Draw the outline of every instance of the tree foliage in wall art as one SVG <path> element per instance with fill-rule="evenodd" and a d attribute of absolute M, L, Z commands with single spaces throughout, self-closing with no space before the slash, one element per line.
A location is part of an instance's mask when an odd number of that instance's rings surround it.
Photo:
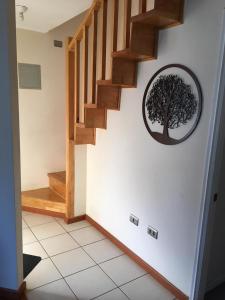
<path fill-rule="evenodd" d="M 198 121 L 200 117 L 201 107 L 201 90 L 196 78 L 194 77 L 194 82 L 197 86 L 198 94 L 195 94 L 191 85 L 184 80 L 180 75 L 169 73 L 161 75 L 158 71 L 150 82 L 145 93 L 143 110 L 145 123 L 148 130 L 155 139 L 164 144 L 170 145 L 179 143 L 181 141 L 170 137 L 169 131 L 180 127 L 187 124 L 196 116 Z M 163 127 L 163 132 L 155 132 L 151 131 L 148 125 L 150 120 L 151 124 L 157 123 Z M 183 67 L 185 71 L 189 71 L 192 76 L 194 76 L 187 68 Z M 193 125 L 196 127 L 197 123 Z M 151 89 L 149 90 L 150 85 Z M 194 127 L 192 131 L 193 133 Z"/>

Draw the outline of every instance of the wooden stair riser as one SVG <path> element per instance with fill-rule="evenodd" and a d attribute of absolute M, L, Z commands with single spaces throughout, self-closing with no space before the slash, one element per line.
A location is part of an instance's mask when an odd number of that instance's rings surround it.
<path fill-rule="evenodd" d="M 146 60 L 155 59 L 157 58 L 158 42 L 158 30 L 154 27 L 147 25 L 149 24 L 133 23 L 132 26 L 130 47 L 130 51 L 139 54 L 139 61 Z"/>
<path fill-rule="evenodd" d="M 135 22 L 148 24 L 159 29 L 163 29 L 173 27 L 179 25 L 183 23 L 183 16 L 184 0 L 170 0 L 172 1 L 164 0 L 155 0 L 154 9 L 142 14 L 132 17 L 132 22 Z"/>
<path fill-rule="evenodd" d="M 97 107 L 100 108 L 108 109 L 113 110 L 120 110 L 121 91 L 121 88 L 117 87 L 109 86 L 100 86 L 99 84 L 97 92 Z"/>
<path fill-rule="evenodd" d="M 106 129 L 107 127 L 107 112 L 105 109 L 99 108 L 93 108 L 85 107 L 85 128 L 95 128 Z"/>
<path fill-rule="evenodd" d="M 113 57 L 112 66 L 112 84 L 129 85 L 136 86 L 137 80 L 137 63 L 138 62 L 127 59 L 115 57 Z"/>
<path fill-rule="evenodd" d="M 65 183 L 64 183 L 61 181 L 56 179 L 56 178 L 49 176 L 49 186 L 52 191 L 58 194 L 58 195 L 64 199 L 66 198 L 66 187 Z"/>
<path fill-rule="evenodd" d="M 77 127 L 76 130 L 76 135 L 75 144 L 78 145 L 83 145 L 88 144 L 95 145 L 96 141 L 96 129 L 94 128 L 81 128 Z"/>
<path fill-rule="evenodd" d="M 169 13 L 174 16 L 174 18 L 180 21 L 181 23 L 183 20 L 183 19 L 184 1 L 185 0 L 155 0 L 154 9 L 155 9 L 161 12 L 165 12 Z"/>

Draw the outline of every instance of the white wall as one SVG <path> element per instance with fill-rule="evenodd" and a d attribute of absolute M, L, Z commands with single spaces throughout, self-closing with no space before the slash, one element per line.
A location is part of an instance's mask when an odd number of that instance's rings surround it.
<path fill-rule="evenodd" d="M 66 143 L 65 138 L 65 112 L 66 84 L 65 47 L 61 48 L 54 48 L 53 43 L 54 39 L 65 41 L 66 38 L 73 35 L 83 18 L 83 13 L 70 21 L 55 29 L 46 34 L 25 30 L 17 29 L 17 38 L 18 62 L 23 63 L 40 64 L 42 75 L 42 90 L 31 90 L 19 89 L 19 96 L 20 128 L 21 156 L 21 164 L 22 190 L 28 190 L 48 186 L 48 180 L 47 173 L 57 171 L 65 170 L 65 147 Z"/>
<path fill-rule="evenodd" d="M 224 0 L 204 0 L 200 1 L 191 0 L 186 1 L 184 25 L 161 32 L 159 42 L 159 53 L 158 60 L 139 64 L 137 89 L 123 90 L 121 109 L 120 113 L 108 112 L 108 131 L 97 130 L 97 146 L 88 146 L 87 157 L 87 214 L 98 222 L 186 294 L 190 295 L 201 203 L 203 187 L 204 170 L 206 161 L 206 154 L 210 129 L 210 119 L 214 104 L 213 91 L 219 48 L 219 40 L 224 4 Z M 176 146 L 163 146 L 151 138 L 145 128 L 142 116 L 142 99 L 145 88 L 152 75 L 161 67 L 170 63 L 180 63 L 186 65 L 194 71 L 199 79 L 202 86 L 204 97 L 204 103 L 202 119 L 195 133 L 185 142 Z M 146 233 L 147 225 L 151 225 L 159 230 L 159 237 L 157 241 L 151 238 Z M 137 228 L 128 221 L 130 212 L 140 217 L 140 226 Z"/>

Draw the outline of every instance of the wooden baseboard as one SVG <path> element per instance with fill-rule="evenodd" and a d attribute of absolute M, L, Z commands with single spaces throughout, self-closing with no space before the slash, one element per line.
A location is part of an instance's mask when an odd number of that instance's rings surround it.
<path fill-rule="evenodd" d="M 35 208 L 24 206 L 22 206 L 22 210 L 25 211 L 33 213 L 45 215 L 55 217 L 61 218 L 65 218 L 65 214 L 63 213 L 62 213 L 51 211 Z"/>
<path fill-rule="evenodd" d="M 86 215 L 79 215 L 81 216 L 71 217 L 73 218 L 68 218 L 64 217 L 64 221 L 68 224 L 71 224 L 77 222 L 82 221 L 86 219 Z"/>
<path fill-rule="evenodd" d="M 127 255 L 133 260 L 148 273 L 158 282 L 165 288 L 171 292 L 177 299 L 182 300 L 188 300 L 189 298 L 181 291 L 172 284 L 164 277 L 158 272 L 148 264 L 144 261 L 126 246 L 110 233 L 106 230 L 99 224 L 86 214 L 86 220 L 104 235 L 110 240 Z"/>
<path fill-rule="evenodd" d="M 26 284 L 27 283 L 23 282 L 19 289 L 16 291 L 17 290 L 12 290 L 8 289 L 0 288 L 0 299 L 3 300 L 27 300 L 26 293 Z"/>

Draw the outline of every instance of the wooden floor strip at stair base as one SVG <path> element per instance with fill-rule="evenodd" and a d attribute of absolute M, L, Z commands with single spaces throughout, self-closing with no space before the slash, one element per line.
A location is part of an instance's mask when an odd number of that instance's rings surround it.
<path fill-rule="evenodd" d="M 22 205 L 24 208 L 28 208 L 48 211 L 63 214 L 65 214 L 66 210 L 66 205 L 65 200 L 55 193 L 49 188 L 44 188 L 40 189 L 22 192 Z"/>

